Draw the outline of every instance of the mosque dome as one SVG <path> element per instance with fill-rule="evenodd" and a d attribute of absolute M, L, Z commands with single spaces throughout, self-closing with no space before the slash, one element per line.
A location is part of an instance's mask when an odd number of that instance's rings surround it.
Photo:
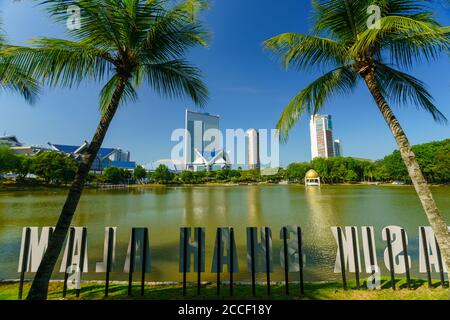
<path fill-rule="evenodd" d="M 316 179 L 320 177 L 318 173 L 314 170 L 312 169 L 310 170 L 309 170 L 306 174 L 305 178 L 308 179 Z"/>

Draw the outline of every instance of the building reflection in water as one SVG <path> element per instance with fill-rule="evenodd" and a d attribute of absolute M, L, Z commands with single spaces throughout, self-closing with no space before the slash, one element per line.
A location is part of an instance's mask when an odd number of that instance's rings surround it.
<path fill-rule="evenodd" d="M 305 187 L 305 198 L 307 214 L 307 222 L 304 227 L 305 233 L 305 245 L 308 256 L 308 265 L 320 266 L 320 268 L 314 268 L 315 272 L 311 275 L 313 278 L 320 277 L 319 274 L 315 275 L 319 270 L 323 272 L 325 266 L 329 266 L 333 266 L 336 254 L 336 248 L 330 227 L 341 225 L 340 215 L 336 214 L 337 209 L 329 190 L 325 188 L 313 187 Z M 333 269 L 330 267 L 329 272 L 331 276 Z"/>
<path fill-rule="evenodd" d="M 188 188 L 182 189 L 183 195 L 183 211 L 182 224 L 185 226 L 201 226 L 215 228 L 222 226 L 227 226 L 229 209 L 228 208 L 229 198 L 227 188 L 203 187 L 196 188 Z"/>
<path fill-rule="evenodd" d="M 249 186 L 251 187 L 246 188 L 247 198 L 247 211 L 248 226 L 257 227 L 262 226 L 262 216 L 261 193 L 261 188 L 253 186 Z"/>

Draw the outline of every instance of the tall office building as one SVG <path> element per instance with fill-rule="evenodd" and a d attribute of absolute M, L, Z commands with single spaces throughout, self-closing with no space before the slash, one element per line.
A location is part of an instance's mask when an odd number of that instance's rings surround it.
<path fill-rule="evenodd" d="M 332 118 L 331 115 L 316 115 L 311 117 L 310 125 L 311 147 L 312 155 L 312 159 L 319 158 L 330 158 L 335 156 L 334 147 Z"/>
<path fill-rule="evenodd" d="M 342 145 L 342 141 L 338 139 L 334 141 L 334 151 L 335 157 L 342 157 L 343 155 Z"/>
<path fill-rule="evenodd" d="M 186 130 L 185 145 L 185 165 L 187 170 L 193 169 L 193 165 L 199 155 L 207 160 L 214 158 L 221 151 L 214 147 L 214 142 L 205 141 L 205 134 L 208 130 L 213 129 L 219 130 L 219 122 L 220 118 L 218 116 L 214 116 L 207 113 L 199 113 L 186 110 L 185 125 Z"/>
<path fill-rule="evenodd" d="M 260 169 L 260 153 L 259 132 L 255 129 L 251 129 L 247 131 L 248 141 L 248 161 L 249 169 L 251 170 Z"/>

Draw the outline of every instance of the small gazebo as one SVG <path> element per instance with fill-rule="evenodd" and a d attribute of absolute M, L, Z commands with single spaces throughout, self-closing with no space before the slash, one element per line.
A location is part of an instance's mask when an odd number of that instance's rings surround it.
<path fill-rule="evenodd" d="M 321 184 L 321 180 L 319 174 L 314 170 L 312 169 L 308 171 L 305 176 L 305 185 L 308 186 L 320 186 Z"/>

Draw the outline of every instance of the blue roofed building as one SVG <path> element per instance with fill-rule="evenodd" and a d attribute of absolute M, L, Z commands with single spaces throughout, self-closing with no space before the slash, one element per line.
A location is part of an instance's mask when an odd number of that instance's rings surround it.
<path fill-rule="evenodd" d="M 91 170 L 96 172 L 100 172 L 110 167 L 116 167 L 129 170 L 134 170 L 136 167 L 136 162 L 130 160 L 130 151 L 125 151 L 119 148 L 101 148 L 98 153 L 96 158 L 91 168 Z M 81 146 L 77 146 L 57 144 L 48 143 L 52 150 L 64 153 L 69 156 L 71 156 L 78 160 L 81 160 L 84 153 L 88 146 L 88 142 L 84 142 Z"/>

